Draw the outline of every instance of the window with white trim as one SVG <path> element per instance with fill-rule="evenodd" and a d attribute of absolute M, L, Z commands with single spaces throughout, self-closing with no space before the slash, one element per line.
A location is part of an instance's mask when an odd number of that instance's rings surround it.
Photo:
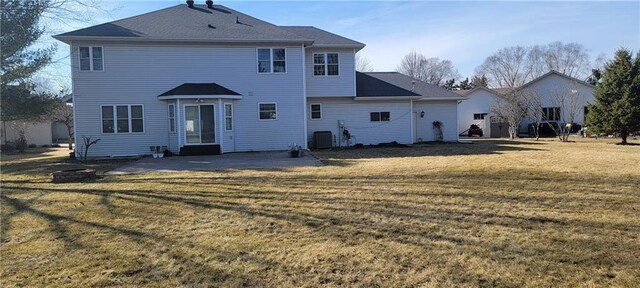
<path fill-rule="evenodd" d="M 322 113 L 321 104 L 310 104 L 310 119 L 321 119 Z"/>
<path fill-rule="evenodd" d="M 224 106 L 225 126 L 225 131 L 232 131 L 233 129 L 233 107 L 231 103 L 225 103 Z"/>
<path fill-rule="evenodd" d="M 339 75 L 339 53 L 313 53 L 314 69 L 314 76 L 335 76 Z"/>
<path fill-rule="evenodd" d="M 102 133 L 140 133 L 144 132 L 144 126 L 143 105 L 105 105 L 101 107 Z"/>
<path fill-rule="evenodd" d="M 485 119 L 485 115 L 486 117 L 487 113 L 475 113 L 474 116 L 474 120 L 481 120 Z"/>
<path fill-rule="evenodd" d="M 169 104 L 168 107 L 168 111 L 169 127 L 169 131 L 172 132 L 176 132 L 175 112 L 175 105 L 173 104 Z"/>
<path fill-rule="evenodd" d="M 259 119 L 262 120 L 276 120 L 277 118 L 277 107 L 276 103 L 260 103 L 259 106 Z"/>
<path fill-rule="evenodd" d="M 79 65 L 80 71 L 103 71 L 103 47 L 84 46 L 79 48 Z"/>
<path fill-rule="evenodd" d="M 258 66 L 258 73 L 264 74 L 273 73 L 286 73 L 286 48 L 258 48 L 257 54 Z"/>
<path fill-rule="evenodd" d="M 385 122 L 390 121 L 390 112 L 371 112 L 370 115 L 370 121 L 373 122 L 379 122 L 383 121 Z"/>
<path fill-rule="evenodd" d="M 542 108 L 543 116 L 543 120 L 550 121 L 558 121 L 560 120 L 560 116 L 561 110 L 560 112 L 560 107 L 544 107 Z"/>

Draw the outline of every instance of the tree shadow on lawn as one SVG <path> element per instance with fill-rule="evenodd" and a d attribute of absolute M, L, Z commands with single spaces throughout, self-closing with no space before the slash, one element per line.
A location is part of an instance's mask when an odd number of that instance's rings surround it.
<path fill-rule="evenodd" d="M 372 147 L 366 146 L 363 148 L 351 148 L 320 150 L 315 150 L 310 152 L 315 156 L 321 160 L 325 164 L 340 166 L 347 166 L 353 163 L 344 160 L 369 159 L 402 157 L 449 156 L 472 155 L 483 155 L 500 154 L 505 152 L 520 151 L 547 151 L 544 146 L 549 143 L 525 141 L 491 140 L 480 140 L 469 144 L 465 143 L 443 142 L 435 142 L 416 144 L 406 147 Z"/>
<path fill-rule="evenodd" d="M 637 186 L 637 179 L 619 178 L 593 179 L 594 190 L 581 192 L 597 194 L 597 200 L 585 198 L 563 200 L 561 195 L 555 196 L 519 193 L 512 195 L 475 190 L 463 182 L 445 180 L 462 176 L 454 174 L 439 173 L 435 181 L 442 181 L 447 191 L 433 191 L 429 188 L 410 191 L 396 191 L 407 183 L 392 175 L 378 180 L 393 183 L 394 188 L 358 188 L 362 179 L 354 176 L 335 177 L 316 184 L 309 178 L 279 178 L 272 175 L 174 179 L 159 178 L 105 178 L 89 189 L 52 186 L 36 189 L 45 194 L 92 195 L 100 198 L 92 205 L 103 206 L 109 211 L 128 209 L 129 215 L 114 214 L 96 221 L 66 215 L 64 210 L 55 215 L 35 207 L 39 199 L 24 201 L 12 195 L 33 188 L 21 187 L 22 182 L 6 182 L 1 198 L 3 206 L 9 206 L 15 212 L 3 216 L 3 227 L 11 227 L 11 219 L 22 212 L 47 221 L 57 238 L 69 242 L 65 249 L 69 251 L 81 248 L 90 254 L 92 249 L 104 249 L 84 245 L 65 228 L 72 224 L 88 231 L 98 230 L 115 237 L 124 236 L 134 243 L 142 243 L 151 254 L 161 247 L 170 247 L 168 253 L 189 271 L 201 271 L 211 276 L 201 280 L 209 286 L 242 279 L 243 283 L 259 285 L 268 281 L 265 275 L 244 273 L 241 268 L 231 265 L 224 269 L 214 268 L 205 258 L 189 256 L 195 252 L 224 254 L 217 261 L 240 258 L 257 265 L 262 272 L 270 270 L 282 271 L 310 281 L 316 276 L 289 261 L 271 261 L 278 255 L 264 255 L 259 251 L 242 251 L 217 248 L 174 235 L 162 236 L 152 229 L 145 228 L 145 221 L 159 217 L 141 209 L 131 210 L 131 205 L 152 206 L 157 209 L 187 209 L 203 215 L 230 215 L 239 227 L 245 227 L 246 237 L 258 237 L 277 248 L 281 244 L 270 240 L 274 232 L 283 237 L 297 238 L 289 228 L 304 227 L 316 241 L 337 241 L 346 246 L 377 244 L 386 247 L 385 253 L 400 254 L 405 252 L 393 250 L 394 244 L 408 245 L 419 251 L 454 257 L 461 255 L 530 268 L 532 274 L 560 269 L 568 274 L 614 266 L 628 273 L 633 270 L 632 260 L 640 247 L 632 238 L 620 240 L 626 235 L 640 232 L 639 226 L 573 218 L 574 213 L 581 213 L 587 207 L 597 208 L 604 212 L 609 207 L 622 207 L 619 195 L 598 192 L 601 183 Z M 481 279 L 490 279 L 499 285 L 523 285 L 523 280 L 501 278 L 500 273 L 490 275 L 477 272 L 470 266 L 450 273 L 472 273 L 462 278 L 474 285 Z M 522 185 L 531 190 L 548 184 L 542 175 L 533 175 L 524 185 L 521 178 L 508 175 L 494 180 L 496 187 Z M 176 185 L 166 191 L 118 188 L 117 184 L 127 181 L 165 182 Z M 423 254 L 414 259 L 405 259 L 404 266 L 422 265 L 421 260 L 446 263 L 447 259 L 438 259 L 430 254 Z M 127 217 L 136 223 L 127 228 L 110 224 L 111 219 Z M 564 234 L 569 229 L 588 236 L 589 241 L 573 241 L 571 235 Z M 376 273 L 403 274 L 409 270 L 394 270 L 394 259 L 379 259 L 389 262 L 390 271 Z M 183 233 L 198 235 L 199 231 L 181 227 L 174 227 Z M 355 183 L 352 195 L 336 192 Z M 148 273 L 152 263 L 143 263 L 141 273 Z M 568 187 L 569 179 L 555 183 L 561 187 Z M 192 283 L 193 279 L 178 278 L 182 284 Z M 329 282 L 336 284 L 341 279 L 338 274 Z M 639 200 L 633 197 L 625 201 L 637 204 Z M 456 205 L 443 203 L 458 198 Z M 548 216 L 535 211 L 553 211 Z M 367 271 L 365 265 L 355 268 Z M 268 190 L 262 184 L 273 185 Z M 583 274 L 581 278 L 597 276 Z"/>

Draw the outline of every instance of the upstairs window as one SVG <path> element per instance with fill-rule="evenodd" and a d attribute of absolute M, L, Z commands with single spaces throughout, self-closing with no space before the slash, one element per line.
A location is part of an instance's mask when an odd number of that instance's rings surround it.
<path fill-rule="evenodd" d="M 322 113 L 321 104 L 311 104 L 310 107 L 310 119 L 321 119 Z"/>
<path fill-rule="evenodd" d="M 102 47 L 96 47 L 87 46 L 83 47 L 79 47 L 79 57 L 80 71 L 103 71 L 103 52 Z"/>
<path fill-rule="evenodd" d="M 543 120 L 552 121 L 559 121 L 560 119 L 560 107 L 544 107 L 542 108 L 543 116 Z"/>
<path fill-rule="evenodd" d="M 370 121 L 373 122 L 379 122 L 383 121 L 386 122 L 390 121 L 390 112 L 371 112 L 370 115 Z"/>
<path fill-rule="evenodd" d="M 259 48 L 257 57 L 258 61 L 258 73 L 264 74 L 275 73 L 286 73 L 286 52 L 285 48 Z"/>
<path fill-rule="evenodd" d="M 339 75 L 339 57 L 338 53 L 313 53 L 314 69 L 314 76 L 335 76 Z"/>

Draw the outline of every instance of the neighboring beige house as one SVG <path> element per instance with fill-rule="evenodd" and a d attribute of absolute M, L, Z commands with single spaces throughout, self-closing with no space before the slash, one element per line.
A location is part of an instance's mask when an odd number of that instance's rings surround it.
<path fill-rule="evenodd" d="M 19 132 L 20 128 L 24 129 L 26 139 L 28 144 L 34 144 L 39 146 L 52 144 L 52 122 L 48 121 L 32 123 L 28 123 L 13 121 L 2 121 L 0 127 L 0 139 L 2 144 L 16 141 L 19 137 Z"/>

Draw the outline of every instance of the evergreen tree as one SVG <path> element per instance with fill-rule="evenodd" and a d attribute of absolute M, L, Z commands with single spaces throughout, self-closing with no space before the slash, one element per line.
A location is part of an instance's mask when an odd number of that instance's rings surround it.
<path fill-rule="evenodd" d="M 464 79 L 466 80 L 461 80 L 457 86 L 462 90 L 469 90 L 475 88 L 472 82 L 471 83 L 468 77 Z"/>
<path fill-rule="evenodd" d="M 587 124 L 590 130 L 599 133 L 618 133 L 622 139 L 622 144 L 627 144 L 627 136 L 631 133 L 640 131 L 640 55 L 636 55 L 635 59 L 632 59 L 632 54 L 629 50 L 621 49 L 616 52 L 614 60 L 608 63 L 602 72 L 601 82 L 596 87 L 594 95 L 596 100 L 594 104 L 589 106 L 589 112 L 587 115 Z"/>
<path fill-rule="evenodd" d="M 480 76 L 478 75 L 477 75 L 472 78 L 471 83 L 474 88 L 477 87 L 488 87 L 488 79 L 484 74 Z"/>
<path fill-rule="evenodd" d="M 455 79 L 451 79 L 446 81 L 445 82 L 442 87 L 448 90 L 454 90 L 452 89 L 457 88 L 457 85 L 455 85 Z"/>
<path fill-rule="evenodd" d="M 47 6 L 49 1 L 33 0 L 9 0 L 7 1 L 1 1 L 1 8 L 0 12 L 1 20 L 1 35 L 2 47 L 0 54 L 2 65 L 0 69 L 0 74 L 2 81 L 2 88 L 6 88 L 7 85 L 23 82 L 40 69 L 50 63 L 55 47 L 51 47 L 42 49 L 29 49 L 42 36 L 44 29 L 39 26 L 39 21 Z"/>

